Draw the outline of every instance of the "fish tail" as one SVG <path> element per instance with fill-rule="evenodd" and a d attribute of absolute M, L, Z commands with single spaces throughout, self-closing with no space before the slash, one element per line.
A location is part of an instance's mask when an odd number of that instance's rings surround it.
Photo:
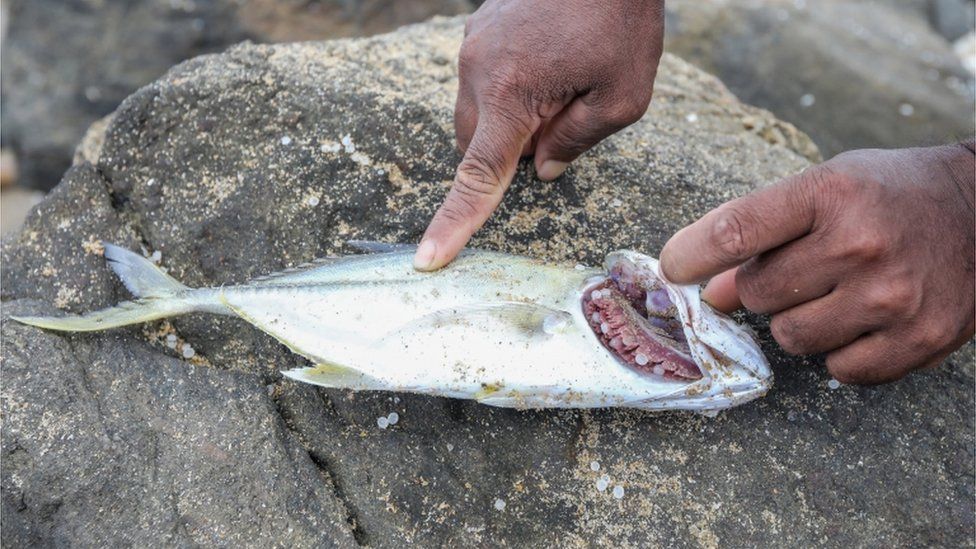
<path fill-rule="evenodd" d="M 12 317 L 15 321 L 42 328 L 61 331 L 80 332 L 101 330 L 149 321 L 193 311 L 202 308 L 199 299 L 190 296 L 191 289 L 172 278 L 147 259 L 126 249 L 103 242 L 105 258 L 129 291 L 138 298 L 113 307 L 80 315 L 72 315 L 57 317 Z"/>
<path fill-rule="evenodd" d="M 105 257 L 109 265 L 130 292 L 138 298 L 150 298 L 169 297 L 189 289 L 189 288 L 171 277 L 149 260 L 129 250 L 107 243 L 103 243 Z"/>
<path fill-rule="evenodd" d="M 150 321 L 181 314 L 196 310 L 193 304 L 185 300 L 175 300 L 155 298 L 146 298 L 138 300 L 125 302 L 113 307 L 80 315 L 72 315 L 56 317 L 32 316 L 13 316 L 12 319 L 20 323 L 51 330 L 73 332 L 85 332 L 102 330 Z"/>

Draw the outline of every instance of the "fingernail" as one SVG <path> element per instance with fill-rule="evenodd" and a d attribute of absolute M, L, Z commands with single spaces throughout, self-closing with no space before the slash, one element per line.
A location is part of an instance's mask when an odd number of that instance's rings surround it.
<path fill-rule="evenodd" d="M 555 160 L 546 160 L 537 171 L 537 177 L 542 180 L 549 181 L 556 179 L 563 173 L 568 165 L 568 163 Z"/>
<path fill-rule="evenodd" d="M 424 271 L 431 270 L 436 255 L 437 249 L 436 243 L 431 240 L 423 240 L 420 244 L 416 252 L 414 259 L 414 267 L 415 269 Z"/>

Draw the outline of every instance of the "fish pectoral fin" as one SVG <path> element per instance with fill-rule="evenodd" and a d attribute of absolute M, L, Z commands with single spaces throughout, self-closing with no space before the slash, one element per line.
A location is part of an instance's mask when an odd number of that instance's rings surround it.
<path fill-rule="evenodd" d="M 346 242 L 349 247 L 363 253 L 371 254 L 382 253 L 390 253 L 416 250 L 417 246 L 413 244 L 397 243 L 388 243 L 376 241 L 362 240 L 350 240 Z"/>
<path fill-rule="evenodd" d="M 391 389 L 387 384 L 354 368 L 332 363 L 321 363 L 311 367 L 299 368 L 283 371 L 283 375 L 294 380 L 324 387 L 363 390 L 374 390 Z"/>
<path fill-rule="evenodd" d="M 478 328 L 484 328 L 490 325 L 503 325 L 513 328 L 525 336 L 542 336 L 554 334 L 570 325 L 572 317 L 568 312 L 536 304 L 517 302 L 504 302 L 485 305 L 466 306 L 444 309 L 425 315 L 402 326 L 387 334 L 383 339 L 415 332 L 433 330 L 459 326 L 470 326 Z"/>

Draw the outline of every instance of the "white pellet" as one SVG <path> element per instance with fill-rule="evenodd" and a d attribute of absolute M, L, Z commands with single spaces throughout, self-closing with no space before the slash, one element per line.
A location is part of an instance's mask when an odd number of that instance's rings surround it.
<path fill-rule="evenodd" d="M 307 202 L 309 206 L 314 207 L 318 205 L 320 201 L 318 197 L 313 195 L 313 196 L 308 197 Z"/>
<path fill-rule="evenodd" d="M 613 488 L 613 489 L 612 493 L 614 498 L 617 499 L 622 499 L 624 495 L 624 490 L 623 486 L 618 485 Z"/>
<path fill-rule="evenodd" d="M 166 337 L 166 343 L 169 348 L 174 349 L 176 348 L 177 343 L 177 339 L 176 335 L 172 334 L 168 334 Z"/>
<path fill-rule="evenodd" d="M 381 429 L 386 429 L 389 425 L 389 421 L 388 417 L 384 416 L 380 417 L 376 420 L 377 426 Z"/>
<path fill-rule="evenodd" d="M 600 470 L 600 466 L 599 462 L 595 461 L 591 461 L 590 466 L 591 471 L 592 471 L 596 472 Z"/>
<path fill-rule="evenodd" d="M 665 372 L 665 370 L 663 366 L 659 365 L 655 365 L 652 370 L 655 375 L 663 376 Z"/>
<path fill-rule="evenodd" d="M 192 358 L 195 354 L 195 350 L 188 344 L 184 344 L 182 348 L 182 356 L 187 359 Z"/>
<path fill-rule="evenodd" d="M 593 300 L 597 300 L 601 298 L 602 294 L 601 290 L 597 289 L 591 292 L 591 299 Z"/>
<path fill-rule="evenodd" d="M 604 322 L 600 325 L 601 332 L 604 334 L 608 334 L 610 328 L 608 323 Z"/>
<path fill-rule="evenodd" d="M 646 355 L 639 353 L 638 352 L 635 356 L 635 362 L 639 365 L 643 366 L 649 363 L 649 359 Z"/>
<path fill-rule="evenodd" d="M 454 447 L 454 445 L 450 443 L 447 443 L 446 445 L 448 452 L 453 451 Z"/>
<path fill-rule="evenodd" d="M 601 492 L 603 492 L 607 489 L 609 484 L 609 480 L 606 478 L 601 478 L 597 480 L 596 485 L 597 489 Z"/>
<path fill-rule="evenodd" d="M 494 501 L 494 508 L 499 511 L 503 511 L 504 510 L 506 506 L 506 502 L 499 498 Z"/>
<path fill-rule="evenodd" d="M 902 103 L 899 107 L 899 112 L 902 116 L 907 117 L 911 117 L 914 113 L 914 108 L 912 104 L 906 103 Z"/>
<path fill-rule="evenodd" d="M 390 426 L 395 425 L 397 424 L 399 420 L 399 416 L 397 412 L 392 412 L 388 414 L 387 419 Z"/>
<path fill-rule="evenodd" d="M 285 146 L 290 145 L 292 141 L 291 137 L 286 135 L 281 138 L 280 143 Z"/>
<path fill-rule="evenodd" d="M 600 314 L 596 312 L 593 312 L 591 316 L 591 320 L 594 322 L 600 322 L 601 320 Z"/>
<path fill-rule="evenodd" d="M 152 253 L 149 258 L 153 263 L 159 263 L 161 260 L 161 251 L 157 250 Z"/>
<path fill-rule="evenodd" d="M 695 113 L 688 113 L 685 118 L 688 123 L 693 123 L 697 122 L 699 116 Z"/>
<path fill-rule="evenodd" d="M 815 103 L 815 95 L 807 93 L 800 97 L 800 103 L 801 107 L 807 108 L 813 106 Z"/>
<path fill-rule="evenodd" d="M 834 379 L 830 379 L 827 384 L 827 385 L 830 390 L 835 390 L 839 388 L 841 384 L 838 380 Z"/>

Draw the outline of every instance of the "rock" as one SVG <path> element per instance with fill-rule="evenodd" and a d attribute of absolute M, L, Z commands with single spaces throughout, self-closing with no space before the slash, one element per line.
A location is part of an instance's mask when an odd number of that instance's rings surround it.
<path fill-rule="evenodd" d="M 976 32 L 971 32 L 957 40 L 953 46 L 954 51 L 961 61 L 966 69 L 976 77 Z"/>
<path fill-rule="evenodd" d="M 973 31 L 976 14 L 972 0 L 930 0 L 929 17 L 931 24 L 935 30 L 949 41 L 954 41 Z"/>
<path fill-rule="evenodd" d="M 770 110 L 809 134 L 827 157 L 848 149 L 871 147 L 894 148 L 954 141 L 974 133 L 972 76 L 960 64 L 949 44 L 919 19 L 878 3 L 833 1 L 797 2 L 790 0 L 745 0 L 740 2 L 676 0 L 668 2 L 667 49 L 718 75 L 741 100 Z"/>
<path fill-rule="evenodd" d="M 304 361 L 242 321 L 200 314 L 113 332 L 70 336 L 46 333 L 5 321 L 2 456 L 3 545 L 64 544 L 76 537 L 88 545 L 149 544 L 152 537 L 170 545 L 250 544 L 403 546 L 506 545 L 843 545 L 964 544 L 974 536 L 972 345 L 952 357 L 944 367 L 887 387 L 828 389 L 828 377 L 819 361 L 794 359 L 778 352 L 763 321 L 752 318 L 778 378 L 768 397 L 713 418 L 619 410 L 517 411 L 418 395 L 324 390 L 283 380 L 278 372 Z M 184 63 L 125 100 L 108 125 L 96 164 L 80 162 L 2 249 L 2 316 L 59 306 L 74 312 L 108 305 L 127 296 L 99 257 L 98 239 L 113 240 L 149 255 L 159 250 L 167 271 L 190 285 L 233 283 L 339 251 L 347 238 L 416 241 L 446 190 L 458 160 L 451 122 L 457 79 L 452 59 L 462 36 L 462 21 L 439 19 L 377 38 L 274 46 L 246 45 Z M 741 104 L 714 78 L 667 54 L 650 111 L 641 121 L 585 153 L 556 183 L 538 183 L 525 162 L 500 210 L 475 238 L 474 245 L 561 261 L 596 263 L 607 250 L 628 246 L 655 255 L 670 234 L 720 202 L 806 167 L 817 151 L 803 134 L 764 111 Z M 381 430 L 376 419 L 394 412 L 398 421 Z M 196 351 L 191 359 L 181 359 L 184 343 Z"/>
<path fill-rule="evenodd" d="M 12 0 L 3 4 L 10 23 L 2 52 L 0 75 L 4 123 L 0 132 L 3 147 L 16 149 L 22 167 L 22 185 L 45 190 L 55 186 L 70 163 L 74 148 L 90 123 L 114 110 L 127 95 L 162 75 L 173 64 L 202 53 L 218 51 L 243 40 L 266 42 L 307 40 L 381 32 L 435 15 L 464 13 L 472 9 L 466 0 L 371 0 L 350 2 L 342 0 L 218 0 L 203 2 L 188 0 L 134 0 L 125 2 L 44 0 Z"/>

